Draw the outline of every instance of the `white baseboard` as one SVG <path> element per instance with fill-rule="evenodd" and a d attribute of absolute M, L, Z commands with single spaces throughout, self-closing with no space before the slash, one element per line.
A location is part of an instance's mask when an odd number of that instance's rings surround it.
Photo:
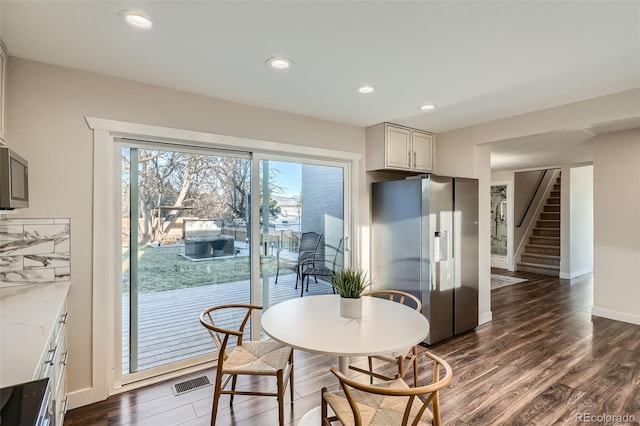
<path fill-rule="evenodd" d="M 599 317 L 620 321 L 638 325 L 640 325 L 640 314 L 635 314 L 631 313 L 612 310 L 609 309 L 596 307 L 594 306 L 591 311 L 592 315 Z"/>
<path fill-rule="evenodd" d="M 564 272 L 560 272 L 559 277 L 559 278 L 564 279 L 571 279 L 593 272 L 593 268 L 591 266 L 590 268 L 586 268 L 581 270 L 575 271 L 568 273 Z"/>
<path fill-rule="evenodd" d="M 496 268 L 504 269 L 508 269 L 507 261 L 507 257 L 505 256 L 492 255 L 491 258 L 491 267 Z"/>
<path fill-rule="evenodd" d="M 489 312 L 484 312 L 479 314 L 478 322 L 479 324 L 477 325 L 481 325 L 490 322 L 492 319 L 492 311 L 487 311 Z"/>
<path fill-rule="evenodd" d="M 94 388 L 86 388 L 80 390 L 68 393 L 68 409 L 72 409 L 88 405 L 102 400 L 94 395 Z"/>

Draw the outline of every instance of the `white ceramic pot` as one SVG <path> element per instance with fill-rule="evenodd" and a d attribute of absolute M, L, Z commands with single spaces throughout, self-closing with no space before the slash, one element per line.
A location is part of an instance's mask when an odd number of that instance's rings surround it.
<path fill-rule="evenodd" d="M 362 315 L 362 298 L 350 298 L 340 297 L 340 315 L 343 317 L 353 319 L 360 318 Z"/>

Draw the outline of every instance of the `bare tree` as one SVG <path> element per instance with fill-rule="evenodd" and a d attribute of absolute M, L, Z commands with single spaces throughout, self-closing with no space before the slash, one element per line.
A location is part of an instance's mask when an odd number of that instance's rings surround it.
<path fill-rule="evenodd" d="M 165 232 L 182 212 L 188 209 L 190 216 L 206 218 L 222 218 L 228 221 L 242 219 L 245 224 L 249 224 L 249 214 L 251 161 L 245 158 L 214 155 L 204 155 L 181 152 L 150 149 L 138 149 L 137 161 L 138 173 L 138 196 L 140 216 L 142 220 L 141 233 L 145 241 L 157 239 Z M 124 149 L 122 162 L 123 172 L 123 206 L 128 206 L 129 185 L 130 159 L 129 151 Z M 281 188 L 274 183 L 277 170 L 271 170 L 270 191 L 274 193 L 282 192 Z M 270 200 L 269 209 L 271 217 L 276 217 L 281 212 L 275 200 Z M 123 207 L 123 214 L 129 212 Z"/>

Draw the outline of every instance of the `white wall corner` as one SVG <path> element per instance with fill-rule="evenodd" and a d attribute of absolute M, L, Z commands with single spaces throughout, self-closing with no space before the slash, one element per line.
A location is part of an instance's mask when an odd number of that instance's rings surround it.
<path fill-rule="evenodd" d="M 564 279 L 573 279 L 580 276 L 593 272 L 593 268 L 586 268 L 581 270 L 575 271 L 573 271 L 569 273 L 564 272 L 560 272 L 559 277 L 559 278 Z"/>
<path fill-rule="evenodd" d="M 483 312 L 479 314 L 478 323 L 478 325 L 481 325 L 489 322 L 492 321 L 492 311 L 486 311 L 488 312 Z"/>
<path fill-rule="evenodd" d="M 592 309 L 592 315 L 595 316 L 609 319 L 633 324 L 640 325 L 640 315 L 631 313 L 612 310 L 598 307 L 594 306 Z"/>

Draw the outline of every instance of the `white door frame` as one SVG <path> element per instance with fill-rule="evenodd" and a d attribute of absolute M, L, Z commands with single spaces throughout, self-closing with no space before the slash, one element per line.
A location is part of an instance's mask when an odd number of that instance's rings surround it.
<path fill-rule="evenodd" d="M 73 406 L 79 406 L 105 399 L 110 395 L 169 379 L 173 377 L 202 369 L 201 365 L 141 380 L 126 386 L 116 380 L 115 360 L 117 355 L 114 330 L 115 300 L 112 282 L 121 278 L 121 256 L 117 254 L 115 243 L 120 241 L 120 221 L 121 211 L 120 188 L 120 155 L 116 138 L 127 138 L 192 147 L 214 148 L 253 153 L 254 167 L 259 158 L 280 159 L 290 156 L 298 161 L 303 158 L 311 162 L 326 161 L 346 164 L 345 189 L 345 203 L 348 207 L 349 228 L 345 227 L 345 235 L 357 237 L 345 241 L 345 252 L 350 248 L 350 261 L 358 258 L 357 247 L 350 247 L 348 241 L 357 241 L 358 219 L 359 169 L 361 157 L 359 153 L 348 152 L 229 136 L 91 117 L 85 117 L 89 126 L 94 132 L 93 244 L 92 309 L 92 387 L 76 397 Z M 256 279 L 257 268 L 252 268 L 252 279 Z M 253 249 L 258 251 L 258 244 L 252 244 Z M 253 203 L 252 208 L 257 208 L 257 203 Z"/>
<path fill-rule="evenodd" d="M 506 186 L 507 200 L 507 212 L 506 216 L 507 234 L 507 247 L 506 262 L 507 270 L 515 272 L 513 238 L 514 240 L 514 218 L 513 181 L 497 181 L 495 182 L 491 182 L 490 187 L 497 186 Z"/>

